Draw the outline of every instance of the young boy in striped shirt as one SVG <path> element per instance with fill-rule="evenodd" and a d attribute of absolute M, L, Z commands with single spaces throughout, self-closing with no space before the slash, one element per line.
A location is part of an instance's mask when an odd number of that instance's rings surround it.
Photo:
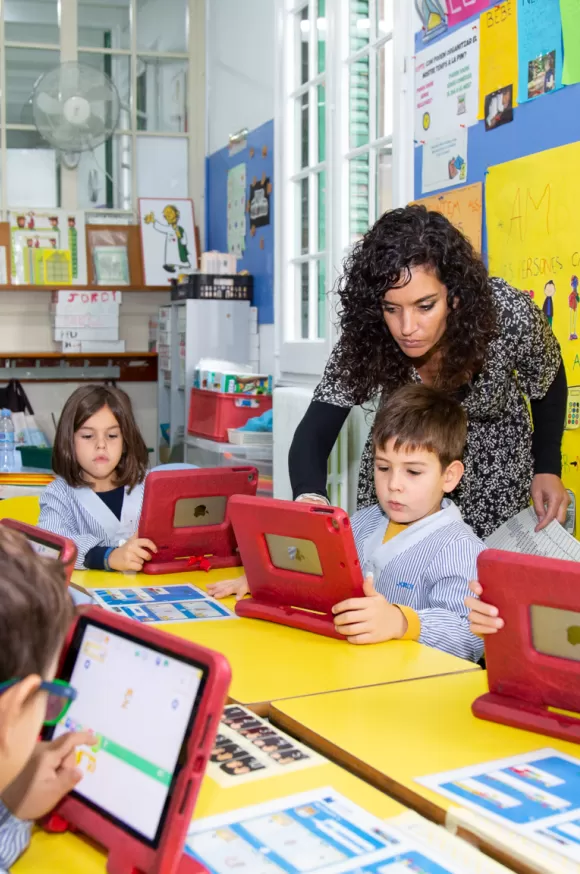
<path fill-rule="evenodd" d="M 447 496 L 458 487 L 464 471 L 462 459 L 467 433 L 466 415 L 461 406 L 449 396 L 421 384 L 411 384 L 396 390 L 377 414 L 373 429 L 377 504 L 359 511 L 352 518 L 352 529 L 365 579 L 364 585 L 365 597 L 344 601 L 333 608 L 336 629 L 354 644 L 376 643 L 396 639 L 412 639 L 466 659 L 478 662 L 483 652 L 483 642 L 470 631 L 465 597 L 469 594 L 469 581 L 476 578 L 477 555 L 486 548 L 461 517 L 460 511 Z"/>

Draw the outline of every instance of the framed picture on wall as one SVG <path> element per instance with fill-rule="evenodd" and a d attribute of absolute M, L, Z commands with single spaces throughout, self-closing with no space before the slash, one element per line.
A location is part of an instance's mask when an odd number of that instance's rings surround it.
<path fill-rule="evenodd" d="M 192 272 L 197 269 L 198 255 L 193 200 L 184 198 L 139 198 L 139 221 L 141 237 L 144 279 L 147 286 L 169 285 L 172 278 L 177 278 L 179 274 Z"/>

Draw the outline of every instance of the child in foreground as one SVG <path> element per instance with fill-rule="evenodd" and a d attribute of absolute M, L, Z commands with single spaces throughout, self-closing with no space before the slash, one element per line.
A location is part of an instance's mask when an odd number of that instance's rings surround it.
<path fill-rule="evenodd" d="M 476 577 L 477 556 L 486 548 L 461 517 L 459 510 L 446 496 L 458 486 L 464 470 L 461 460 L 467 436 L 466 416 L 460 405 L 444 394 L 422 385 L 408 385 L 395 392 L 377 414 L 373 430 L 375 461 L 375 482 L 378 504 L 357 512 L 351 520 L 354 539 L 365 578 L 364 587 L 365 597 L 343 601 L 333 608 L 336 630 L 354 644 L 376 643 L 396 639 L 412 639 L 469 660 L 478 661 L 483 653 L 483 642 L 470 631 L 464 598 L 469 594 L 468 582 Z M 221 598 L 233 593 L 240 599 L 248 590 L 245 577 L 207 587 L 211 594 Z"/>
<path fill-rule="evenodd" d="M 42 743 L 37 740 L 43 722 L 49 713 L 55 720 L 61 718 L 74 696 L 74 690 L 53 682 L 59 653 L 72 617 L 72 607 L 67 591 L 63 567 L 60 562 L 37 556 L 22 534 L 0 526 L 0 706 L 0 874 L 4 873 L 28 845 L 32 822 L 48 813 L 83 777 L 76 767 L 75 747 L 95 741 L 88 732 L 68 733 L 51 742 Z"/>
<path fill-rule="evenodd" d="M 105 386 L 87 385 L 77 389 L 67 400 L 58 424 L 53 453 L 53 468 L 58 477 L 43 491 L 40 501 L 39 527 L 74 540 L 78 551 L 76 567 L 97 570 L 139 571 L 157 549 L 152 541 L 137 537 L 148 462 L 147 448 L 136 423 L 129 397 L 121 390 Z"/>

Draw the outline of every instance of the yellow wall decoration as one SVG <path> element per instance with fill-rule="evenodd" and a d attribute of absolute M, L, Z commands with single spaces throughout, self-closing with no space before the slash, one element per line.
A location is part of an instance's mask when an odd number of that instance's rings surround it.
<path fill-rule="evenodd" d="M 513 105 L 517 105 L 518 61 L 517 36 L 517 7 L 516 0 L 504 0 L 504 2 L 495 4 L 489 9 L 483 12 L 480 17 L 480 62 L 479 85 L 479 118 L 483 120 L 485 113 L 485 97 L 509 85 L 513 85 Z"/>
<path fill-rule="evenodd" d="M 482 183 L 478 182 L 470 185 L 462 186 L 452 189 L 448 192 L 425 197 L 413 202 L 424 205 L 427 209 L 441 213 L 467 236 L 477 252 L 481 252 L 482 224 Z"/>

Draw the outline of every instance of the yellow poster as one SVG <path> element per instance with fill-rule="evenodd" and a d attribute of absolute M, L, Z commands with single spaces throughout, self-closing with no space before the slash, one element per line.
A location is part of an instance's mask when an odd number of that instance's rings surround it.
<path fill-rule="evenodd" d="M 578 229 L 578 216 L 580 208 L 580 142 L 539 153 L 490 168 L 486 180 L 486 212 L 490 274 L 504 278 L 515 287 L 530 295 L 549 320 L 561 345 L 569 387 L 580 386 L 580 327 L 578 320 L 580 305 L 580 233 Z M 565 433 L 563 448 L 563 475 L 566 485 L 574 490 L 580 499 L 580 423 L 572 414 L 570 424 L 576 427 Z"/>
<path fill-rule="evenodd" d="M 426 197 L 414 202 L 424 205 L 427 209 L 441 213 L 467 236 L 477 252 L 481 252 L 482 224 L 482 182 L 451 189 L 448 193 Z"/>
<path fill-rule="evenodd" d="M 482 13 L 480 17 L 479 106 L 478 119 L 485 119 L 490 112 L 490 108 L 494 103 L 494 98 L 500 97 L 505 101 L 510 100 L 511 108 L 517 104 L 518 61 L 517 34 L 517 7 L 516 0 L 505 0 Z"/>

